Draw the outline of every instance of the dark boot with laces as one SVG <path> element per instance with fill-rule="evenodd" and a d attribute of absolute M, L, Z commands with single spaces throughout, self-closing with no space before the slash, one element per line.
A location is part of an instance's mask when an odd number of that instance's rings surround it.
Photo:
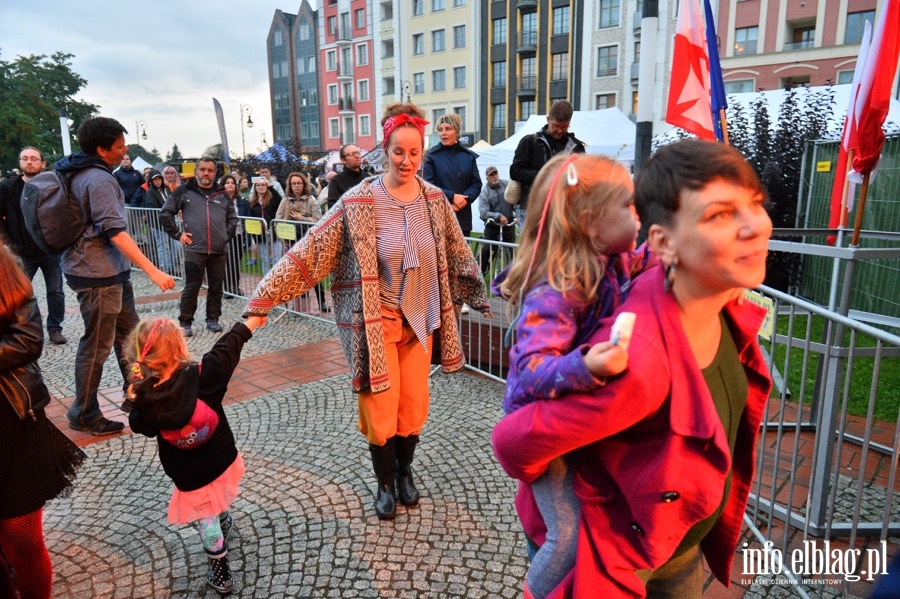
<path fill-rule="evenodd" d="M 235 586 L 230 571 L 227 558 L 227 550 L 224 550 L 217 554 L 212 554 L 207 552 L 209 564 L 207 576 L 207 584 L 220 594 L 227 595 L 234 592 Z"/>

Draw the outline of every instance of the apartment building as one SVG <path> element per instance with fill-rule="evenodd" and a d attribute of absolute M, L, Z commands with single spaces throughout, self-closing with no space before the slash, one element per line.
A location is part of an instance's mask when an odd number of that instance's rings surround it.
<path fill-rule="evenodd" d="M 483 89 L 480 98 L 486 109 L 481 121 L 481 127 L 487 134 L 484 138 L 492 144 L 503 140 L 515 132 L 517 122 L 524 122 L 533 114 L 545 114 L 553 101 L 567 98 L 576 109 L 584 109 L 581 88 L 583 81 L 580 75 L 584 66 L 583 37 L 591 28 L 585 21 L 587 0 L 505 0 L 481 3 L 481 22 L 486 23 L 480 39 L 484 50 L 481 60 Z"/>
<path fill-rule="evenodd" d="M 318 84 L 317 29 L 316 14 L 306 0 L 302 0 L 296 15 L 276 10 L 267 38 L 267 50 L 274 143 L 280 144 L 296 153 L 319 150 L 321 146 L 319 92 Z"/>

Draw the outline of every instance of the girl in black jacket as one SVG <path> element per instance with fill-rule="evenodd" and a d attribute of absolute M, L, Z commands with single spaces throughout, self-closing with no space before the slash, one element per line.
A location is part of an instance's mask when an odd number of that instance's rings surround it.
<path fill-rule="evenodd" d="M 235 591 L 227 560 L 227 539 L 234 522 L 228 510 L 237 495 L 239 483 L 244 473 L 244 465 L 222 406 L 228 383 L 239 361 L 242 348 L 262 319 L 252 316 L 246 324 L 238 323 L 220 338 L 199 363 L 191 363 L 180 325 L 172 319 L 142 320 L 131 335 L 126 345 L 127 357 L 131 363 L 129 397 L 129 422 L 133 431 L 157 439 L 161 464 L 175 486 L 168 510 L 168 523 L 183 525 L 197 520 L 203 546 L 209 558 L 207 583 L 220 594 L 229 594 Z"/>

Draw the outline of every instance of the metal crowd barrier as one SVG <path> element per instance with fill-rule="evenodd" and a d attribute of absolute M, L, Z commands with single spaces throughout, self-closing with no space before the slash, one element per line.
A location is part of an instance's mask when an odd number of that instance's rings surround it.
<path fill-rule="evenodd" d="M 759 439 L 757 471 L 745 520 L 752 534 L 783 554 L 802 540 L 840 538 L 853 545 L 877 543 L 900 533 L 900 503 L 894 495 L 900 488 L 896 474 L 900 444 L 900 421 L 896 391 L 900 382 L 883 380 L 881 368 L 900 359 L 900 337 L 764 286 L 760 291 L 773 302 L 771 338 L 761 340 L 775 384 Z M 460 316 L 460 331 L 469 369 L 503 383 L 509 364 L 505 337 L 514 320 L 504 301 L 490 291 L 491 280 L 514 258 L 518 245 L 472 238 L 468 240 L 487 284 L 493 318 L 486 318 L 474 310 Z M 268 225 L 260 218 L 241 218 L 237 237 L 230 243 L 226 292 L 248 299 L 266 270 L 314 224 L 276 219 Z M 175 240 L 159 238 L 158 209 L 128 208 L 129 231 L 147 256 L 159 266 L 169 251 L 169 265 L 174 276 L 183 278 L 183 249 Z M 282 309 L 308 317 L 320 317 L 317 290 Z M 325 280 L 322 295 L 330 307 L 329 284 Z"/>

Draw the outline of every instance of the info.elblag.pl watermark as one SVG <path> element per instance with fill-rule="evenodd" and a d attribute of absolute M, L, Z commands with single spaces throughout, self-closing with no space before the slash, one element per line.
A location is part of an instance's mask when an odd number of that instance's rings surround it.
<path fill-rule="evenodd" d="M 853 582 L 863 580 L 872 582 L 878 575 L 887 574 L 888 558 L 886 541 L 881 541 L 880 546 L 866 549 L 832 547 L 830 541 L 805 540 L 802 546 L 784 554 L 781 550 L 774 548 L 773 541 L 768 541 L 759 549 L 749 548 L 748 543 L 743 543 L 741 551 L 743 555 L 742 584 L 759 584 L 763 585 L 784 584 L 840 584 L 841 579 Z M 787 571 L 793 574 L 794 580 L 787 576 Z"/>

